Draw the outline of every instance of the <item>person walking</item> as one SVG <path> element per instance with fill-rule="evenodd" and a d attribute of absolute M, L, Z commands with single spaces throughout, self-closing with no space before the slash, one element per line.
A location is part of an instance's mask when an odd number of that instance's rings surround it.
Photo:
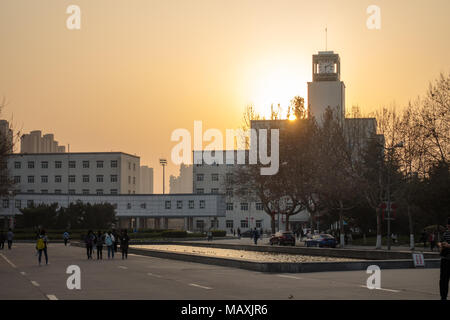
<path fill-rule="evenodd" d="M 127 233 L 127 231 L 128 230 L 124 229 L 120 237 L 120 246 L 122 253 L 122 259 L 127 259 L 129 242 L 130 239 Z"/>
<path fill-rule="evenodd" d="M 68 232 L 66 230 L 63 234 L 64 245 L 67 246 L 68 240 L 69 242 L 69 237 L 70 237 Z"/>
<path fill-rule="evenodd" d="M 423 242 L 424 246 L 424 248 L 426 248 L 427 240 L 428 236 L 427 238 L 428 235 L 425 229 L 424 229 L 421 236 L 421 241 Z"/>
<path fill-rule="evenodd" d="M 97 256 L 97 260 L 102 260 L 102 251 L 103 247 L 104 237 L 101 231 L 99 230 L 97 234 L 96 240 Z"/>
<path fill-rule="evenodd" d="M 113 248 L 114 246 L 114 252 L 117 252 L 118 251 L 119 235 L 115 229 L 113 229 L 112 234 Z"/>
<path fill-rule="evenodd" d="M 439 283 L 441 300 L 447 300 L 449 286 L 450 274 L 450 216 L 447 220 L 447 228 L 443 235 L 443 241 L 437 244 L 440 249 L 441 262 L 440 269 L 440 279 Z"/>
<path fill-rule="evenodd" d="M 210 230 L 208 230 L 207 235 L 207 241 L 212 241 L 212 231 Z"/>
<path fill-rule="evenodd" d="M 105 233 L 105 244 L 107 247 L 108 255 L 108 259 L 112 258 L 113 260 L 114 258 L 114 245 L 113 236 L 110 230 L 109 232 Z"/>
<path fill-rule="evenodd" d="M 430 248 L 431 251 L 434 251 L 435 243 L 435 236 L 434 232 L 431 232 L 429 236 Z"/>
<path fill-rule="evenodd" d="M 8 249 L 11 250 L 14 236 L 14 233 L 13 233 L 11 228 L 9 228 L 7 235 L 7 237 Z"/>
<path fill-rule="evenodd" d="M 253 235 L 254 240 L 254 244 L 257 245 L 257 243 L 259 236 L 259 230 L 258 232 L 257 228 L 254 228 Z"/>
<path fill-rule="evenodd" d="M 36 249 L 38 250 L 38 261 L 40 267 L 41 265 L 41 261 L 43 251 L 44 252 L 46 263 L 47 266 L 48 264 L 48 256 L 47 252 L 48 238 L 47 238 L 45 230 L 41 230 L 40 234 L 37 239 Z"/>
<path fill-rule="evenodd" d="M 3 231 L 4 230 L 0 230 L 0 250 L 3 250 L 4 248 L 5 239 L 5 235 Z"/>
<path fill-rule="evenodd" d="M 241 237 L 241 231 L 239 227 L 238 226 L 237 232 L 239 240 Z"/>
<path fill-rule="evenodd" d="M 92 255 L 94 242 L 95 236 L 92 231 L 93 230 L 89 230 L 87 236 L 86 234 L 85 240 L 87 252 L 87 256 L 88 260 L 91 259 L 92 259 Z"/>

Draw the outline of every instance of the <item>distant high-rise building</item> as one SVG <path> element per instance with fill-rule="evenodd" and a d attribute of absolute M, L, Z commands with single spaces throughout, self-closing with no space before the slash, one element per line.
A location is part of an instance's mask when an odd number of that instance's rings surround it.
<path fill-rule="evenodd" d="M 140 169 L 140 186 L 139 193 L 142 194 L 153 194 L 153 168 L 151 168 L 147 166 L 141 166 Z"/>
<path fill-rule="evenodd" d="M 180 167 L 180 173 L 178 177 L 171 175 L 169 183 L 170 183 L 170 194 L 174 194 L 193 193 L 193 166 L 189 165 L 181 164 Z"/>
<path fill-rule="evenodd" d="M 12 153 L 13 151 L 13 132 L 9 125 L 9 122 L 6 120 L 0 120 L 0 141 L 1 147 L 6 149 L 7 153 Z"/>
<path fill-rule="evenodd" d="M 65 153 L 65 146 L 59 146 L 58 141 L 54 140 L 54 134 L 46 134 L 41 137 L 42 133 L 39 129 L 26 134 L 22 135 L 21 140 L 21 148 L 20 153 Z"/>

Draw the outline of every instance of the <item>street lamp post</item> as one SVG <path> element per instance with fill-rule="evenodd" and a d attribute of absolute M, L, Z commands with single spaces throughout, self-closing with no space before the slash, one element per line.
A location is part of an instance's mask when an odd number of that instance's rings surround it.
<path fill-rule="evenodd" d="M 163 194 L 165 194 L 165 167 L 167 164 L 167 160 L 165 159 L 159 159 L 161 166 L 162 164 L 163 170 Z"/>

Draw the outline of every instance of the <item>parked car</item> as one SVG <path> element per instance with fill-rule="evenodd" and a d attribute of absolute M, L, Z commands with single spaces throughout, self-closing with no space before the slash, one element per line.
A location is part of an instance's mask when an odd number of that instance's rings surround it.
<path fill-rule="evenodd" d="M 294 236 L 293 232 L 278 232 L 271 236 L 271 237 L 269 241 L 271 246 L 275 244 L 278 245 L 288 245 L 295 246 L 295 234 Z"/>
<path fill-rule="evenodd" d="M 313 235 L 312 239 L 306 239 L 305 243 L 307 247 L 318 247 L 316 246 L 323 247 L 328 247 L 335 248 L 337 244 L 337 240 L 331 235 L 327 234 L 320 234 L 318 235 Z"/>

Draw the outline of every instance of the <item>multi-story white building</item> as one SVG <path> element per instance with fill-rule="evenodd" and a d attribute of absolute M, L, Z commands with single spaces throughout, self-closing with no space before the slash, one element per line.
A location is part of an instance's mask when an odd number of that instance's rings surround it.
<path fill-rule="evenodd" d="M 153 172 L 153 168 L 149 168 L 148 166 L 141 166 L 140 169 L 140 181 L 139 194 L 153 194 L 153 183 L 154 177 Z"/>
<path fill-rule="evenodd" d="M 29 134 L 25 134 L 21 136 L 21 153 L 65 153 L 65 146 L 60 146 L 57 141 L 54 140 L 54 134 L 46 134 L 41 137 L 42 133 L 39 129 L 31 132 Z"/>
<path fill-rule="evenodd" d="M 169 179 L 170 191 L 171 194 L 188 193 L 193 193 L 193 183 L 192 185 L 193 177 L 193 170 L 192 165 L 186 165 L 182 163 L 180 166 L 179 176 L 170 175 L 170 181 Z"/>
<path fill-rule="evenodd" d="M 61 194 L 95 194 L 99 195 L 106 194 L 132 194 L 139 193 L 140 179 L 140 157 L 120 152 L 91 152 L 89 153 L 58 153 L 12 154 L 8 156 L 8 166 L 9 174 L 14 180 L 16 193 L 39 193 L 44 194 L 48 193 Z"/>

